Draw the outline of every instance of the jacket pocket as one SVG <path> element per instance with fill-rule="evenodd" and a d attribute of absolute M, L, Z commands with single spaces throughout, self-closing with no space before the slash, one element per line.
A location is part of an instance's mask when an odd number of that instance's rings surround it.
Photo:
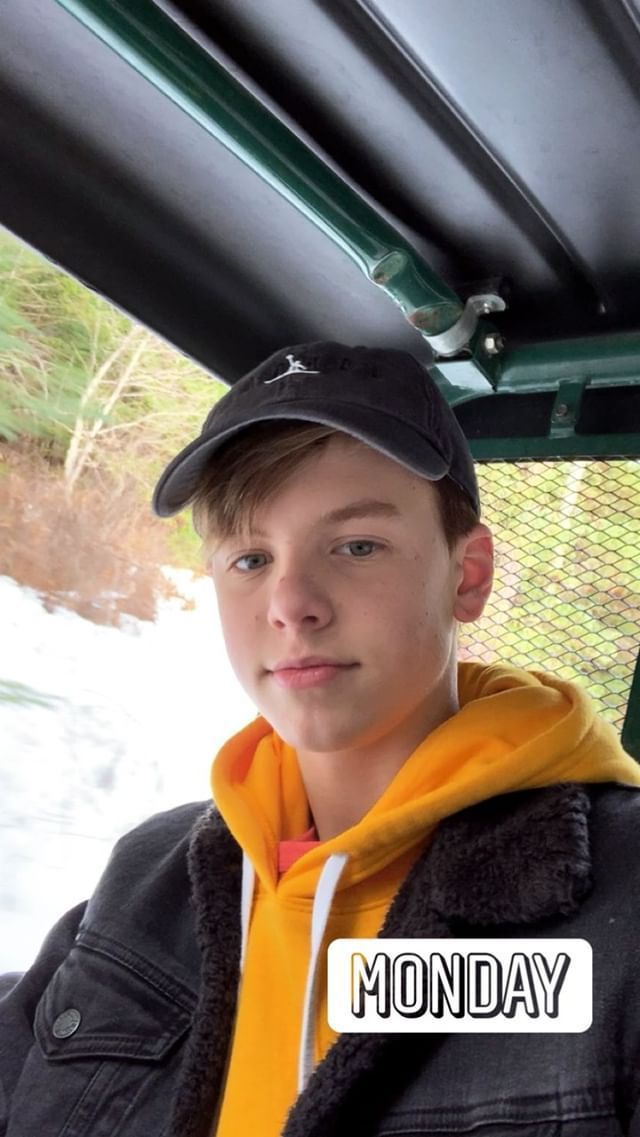
<path fill-rule="evenodd" d="M 142 960 L 133 960 L 123 947 L 120 959 L 111 943 L 107 951 L 76 945 L 51 980 L 38 1005 L 34 1022 L 34 1041 L 13 1099 L 7 1137 L 101 1137 L 140 1137 L 165 1130 L 179 1070 L 181 1042 L 189 1028 L 195 997 Z"/>

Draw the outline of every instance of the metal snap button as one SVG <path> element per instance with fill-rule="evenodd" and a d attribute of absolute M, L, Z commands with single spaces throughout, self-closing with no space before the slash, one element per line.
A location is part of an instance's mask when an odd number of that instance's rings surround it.
<path fill-rule="evenodd" d="M 81 1021 L 81 1014 L 76 1008 L 69 1008 L 60 1014 L 53 1023 L 52 1032 L 55 1038 L 62 1039 L 66 1038 L 75 1033 L 79 1026 Z"/>

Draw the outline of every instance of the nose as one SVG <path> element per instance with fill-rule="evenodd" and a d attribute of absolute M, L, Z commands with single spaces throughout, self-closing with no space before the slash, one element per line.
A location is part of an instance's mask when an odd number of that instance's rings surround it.
<path fill-rule="evenodd" d="M 323 627 L 330 623 L 333 617 L 333 606 L 327 593 L 318 579 L 303 566 L 294 566 L 290 564 L 275 577 L 268 603 L 268 621 L 274 628 L 281 629 L 288 627 Z"/>

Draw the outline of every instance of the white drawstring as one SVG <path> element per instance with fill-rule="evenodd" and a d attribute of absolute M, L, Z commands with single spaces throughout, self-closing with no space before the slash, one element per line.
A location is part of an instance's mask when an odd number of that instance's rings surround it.
<path fill-rule="evenodd" d="M 298 1064 L 298 1093 L 304 1089 L 314 1067 L 314 1009 L 318 959 L 337 886 L 348 859 L 348 854 L 332 854 L 323 866 L 314 895 L 311 926 L 310 951 L 303 1008 Z M 241 938 L 240 975 L 242 975 L 245 962 L 255 880 L 255 871 L 249 857 L 243 852 L 241 899 Z"/>
<path fill-rule="evenodd" d="M 348 860 L 348 854 L 334 854 L 328 858 L 322 870 L 315 893 L 312 913 L 311 936 L 311 946 L 304 1001 L 298 1067 L 298 1093 L 304 1089 L 314 1067 L 314 1001 L 318 959 L 335 892 L 341 875 Z"/>
<path fill-rule="evenodd" d="M 241 942 L 240 965 L 240 975 L 242 976 L 245 960 L 255 880 L 255 870 L 247 854 L 243 852 L 242 869 L 241 908 Z"/>

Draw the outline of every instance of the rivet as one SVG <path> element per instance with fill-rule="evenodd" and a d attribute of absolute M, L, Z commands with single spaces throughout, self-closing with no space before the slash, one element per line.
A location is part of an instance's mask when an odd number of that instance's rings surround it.
<path fill-rule="evenodd" d="M 58 1015 L 53 1024 L 52 1031 L 55 1038 L 62 1039 L 69 1037 L 76 1032 L 81 1022 L 81 1014 L 76 1008 L 69 1008 Z"/>

